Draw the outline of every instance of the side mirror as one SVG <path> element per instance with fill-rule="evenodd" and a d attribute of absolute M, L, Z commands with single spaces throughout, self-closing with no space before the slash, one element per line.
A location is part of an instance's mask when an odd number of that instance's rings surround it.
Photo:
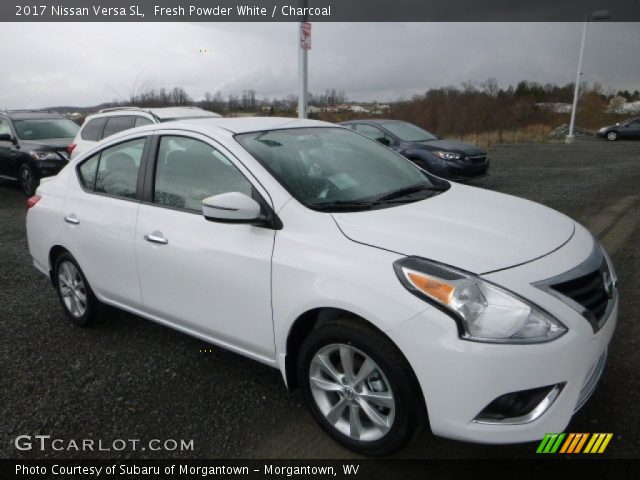
<path fill-rule="evenodd" d="M 0 134 L 0 141 L 4 141 L 13 142 L 13 138 L 10 134 L 6 133 L 4 134 Z"/>
<path fill-rule="evenodd" d="M 255 200 L 243 193 L 239 192 L 230 192 L 205 198 L 202 202 L 202 211 L 203 215 L 207 220 L 219 222 L 238 223 L 251 223 L 257 221 L 260 217 L 261 211 L 261 207 Z"/>
<path fill-rule="evenodd" d="M 382 144 L 386 146 L 390 146 L 391 145 L 391 141 L 388 138 L 384 137 L 380 137 L 375 139 Z"/>

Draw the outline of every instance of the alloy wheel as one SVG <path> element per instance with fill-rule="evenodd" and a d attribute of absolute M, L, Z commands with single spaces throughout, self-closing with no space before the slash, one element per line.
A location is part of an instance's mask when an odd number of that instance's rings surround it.
<path fill-rule="evenodd" d="M 381 369 L 373 359 L 358 349 L 346 344 L 332 344 L 324 347 L 315 354 L 309 367 L 309 382 L 312 395 L 318 408 L 328 422 L 338 431 L 354 440 L 365 441 L 375 441 L 386 435 L 394 424 L 396 403 L 390 383 Z"/>
<path fill-rule="evenodd" d="M 618 136 L 617 132 L 613 131 L 612 131 L 607 134 L 607 139 L 611 141 L 615 141 L 616 140 Z"/>
<path fill-rule="evenodd" d="M 65 261 L 60 264 L 58 271 L 58 284 L 63 302 L 66 308 L 74 318 L 81 318 L 85 313 L 87 309 L 87 293 L 85 285 L 79 271 L 75 265 L 69 261 Z"/>

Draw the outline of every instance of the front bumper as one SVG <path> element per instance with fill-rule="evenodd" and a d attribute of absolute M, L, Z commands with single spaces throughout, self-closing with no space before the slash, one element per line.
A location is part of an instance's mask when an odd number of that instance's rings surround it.
<path fill-rule="evenodd" d="M 447 322 L 454 323 L 451 318 L 435 309 L 428 310 L 388 332 L 406 355 L 416 374 L 424 394 L 432 432 L 436 435 L 461 440 L 485 443 L 514 443 L 540 440 L 547 432 L 562 432 L 576 410 L 581 407 L 594 390 L 604 365 L 598 363 L 605 355 L 616 325 L 618 308 L 616 304 L 603 328 L 589 339 L 581 338 L 569 332 L 556 340 L 545 344 L 531 345 L 510 345 L 488 344 L 460 340 L 454 325 L 448 328 Z M 536 420 L 520 424 L 487 424 L 474 421 L 477 415 L 496 398 L 503 394 L 556 384 L 564 384 L 558 396 Z M 598 372 L 596 382 L 591 382 L 594 372 Z M 434 322 L 434 316 L 443 316 Z"/>
<path fill-rule="evenodd" d="M 446 314 L 432 307 L 387 332 L 405 355 L 414 370 L 423 392 L 432 432 L 436 435 L 460 440 L 484 443 L 514 443 L 540 440 L 547 432 L 563 432 L 574 414 L 588 399 L 593 392 L 604 369 L 607 350 L 617 323 L 618 301 L 617 296 L 602 327 L 595 335 L 588 321 L 577 312 L 559 300 L 531 285 L 525 278 L 534 278 L 543 271 L 552 275 L 575 265 L 592 250 L 593 243 L 590 236 L 580 228 L 575 237 L 562 249 L 530 264 L 485 276 L 495 282 L 507 286 L 543 307 L 567 326 L 569 331 L 551 342 L 529 345 L 512 345 L 475 342 L 460 339 L 454 320 Z M 507 394 L 559 385 L 559 392 L 534 418 L 522 418 L 512 422 L 479 422 L 477 418 L 481 412 L 497 398 Z M 561 271 L 552 272 L 554 266 Z"/>

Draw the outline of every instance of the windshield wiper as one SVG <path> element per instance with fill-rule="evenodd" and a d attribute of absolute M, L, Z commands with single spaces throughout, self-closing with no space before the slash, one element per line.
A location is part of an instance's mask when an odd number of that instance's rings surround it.
<path fill-rule="evenodd" d="M 399 189 L 386 194 L 376 199 L 374 203 L 381 203 L 392 200 L 407 196 L 417 192 L 426 191 L 443 191 L 447 189 L 443 187 L 431 186 L 424 184 L 419 184 Z"/>
<path fill-rule="evenodd" d="M 337 200 L 339 201 L 326 202 L 313 204 L 309 205 L 309 208 L 322 211 L 329 210 L 333 211 L 346 210 L 367 210 L 375 206 L 375 202 L 353 201 L 349 201 Z"/>

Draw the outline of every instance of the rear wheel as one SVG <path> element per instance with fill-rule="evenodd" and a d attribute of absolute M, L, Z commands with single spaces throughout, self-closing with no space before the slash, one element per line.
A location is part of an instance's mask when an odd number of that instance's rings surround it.
<path fill-rule="evenodd" d="M 83 326 L 89 324 L 97 317 L 100 306 L 99 302 L 92 291 L 88 282 L 74 257 L 69 252 L 65 252 L 57 257 L 54 268 L 54 276 L 56 289 L 61 303 L 66 314 L 75 324 Z"/>
<path fill-rule="evenodd" d="M 308 405 L 317 422 L 333 438 L 347 448 L 366 455 L 376 456 L 390 454 L 400 449 L 413 435 L 420 422 L 421 398 L 412 371 L 404 358 L 394 345 L 385 337 L 371 328 L 354 321 L 339 320 L 316 328 L 303 342 L 299 358 L 298 377 Z"/>
<path fill-rule="evenodd" d="M 619 137 L 618 132 L 614 131 L 609 131 L 606 136 L 607 140 L 612 141 L 616 141 Z"/>
<path fill-rule="evenodd" d="M 18 174 L 18 180 L 21 188 L 25 195 L 29 196 L 33 196 L 37 187 L 39 182 L 32 170 L 27 164 L 23 164 L 19 169 Z"/>

